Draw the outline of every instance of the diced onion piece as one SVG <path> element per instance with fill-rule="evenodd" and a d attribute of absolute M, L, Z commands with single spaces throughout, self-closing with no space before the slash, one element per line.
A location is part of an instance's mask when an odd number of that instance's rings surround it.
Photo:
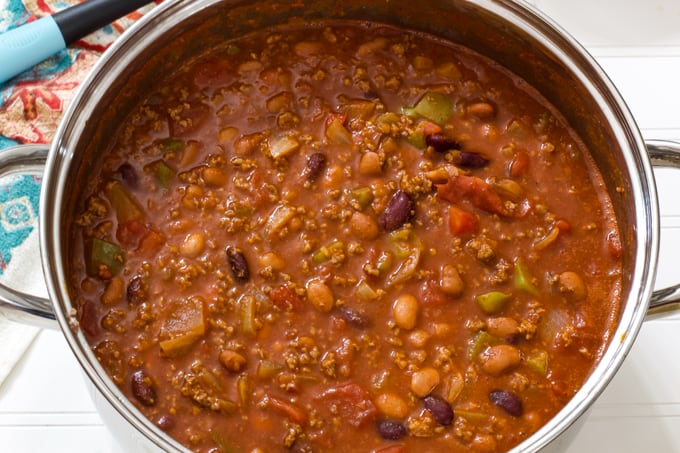
<path fill-rule="evenodd" d="M 137 203 L 119 181 L 112 181 L 106 184 L 104 191 L 107 198 L 111 204 L 116 214 L 116 218 L 121 225 L 132 220 L 138 220 L 143 218 L 144 216 L 143 212 Z"/>
<path fill-rule="evenodd" d="M 543 376 L 547 375 L 548 369 L 548 356 L 547 351 L 541 350 L 533 353 L 526 358 L 526 363 L 534 370 Z"/>
<path fill-rule="evenodd" d="M 355 289 L 355 293 L 358 298 L 363 301 L 371 301 L 375 300 L 379 298 L 379 293 L 368 284 L 365 280 L 361 280 Z"/>
<path fill-rule="evenodd" d="M 269 379 L 277 375 L 283 370 L 283 366 L 281 364 L 274 362 L 270 360 L 262 359 L 258 364 L 256 372 L 258 378 L 263 379 Z"/>
<path fill-rule="evenodd" d="M 167 317 L 163 322 L 161 334 L 170 338 L 159 342 L 162 353 L 169 357 L 175 357 L 184 353 L 205 334 L 204 307 L 203 299 L 198 297 L 192 297 L 187 299 L 174 301 L 168 306 Z"/>
<path fill-rule="evenodd" d="M 460 372 L 455 372 L 447 377 L 445 384 L 446 384 L 444 394 L 445 399 L 451 404 L 455 403 L 457 399 L 462 392 L 465 386 L 465 381 L 463 377 Z"/>
<path fill-rule="evenodd" d="M 350 131 L 344 126 L 339 118 L 335 117 L 328 122 L 326 129 L 325 134 L 331 144 L 346 145 L 350 145 L 354 144 L 352 135 Z"/>
<path fill-rule="evenodd" d="M 286 205 L 282 205 L 277 207 L 268 220 L 265 226 L 265 232 L 268 237 L 271 237 L 282 229 L 295 215 L 295 209 Z"/>
<path fill-rule="evenodd" d="M 405 282 L 414 276 L 415 276 L 421 257 L 421 250 L 414 246 L 411 250 L 410 254 L 397 268 L 393 273 L 389 275 L 386 282 L 388 286 L 394 286 Z"/>
<path fill-rule="evenodd" d="M 535 242 L 533 246 L 535 250 L 539 251 L 544 249 L 554 242 L 558 238 L 560 230 L 556 227 L 552 227 L 548 234 L 542 238 Z"/>
<path fill-rule="evenodd" d="M 255 316 L 256 312 L 256 300 L 251 294 L 243 294 L 238 301 L 238 311 L 239 327 L 240 331 L 247 335 L 252 336 L 256 334 Z"/>
<path fill-rule="evenodd" d="M 269 140 L 269 149 L 271 157 L 275 159 L 287 156 L 298 150 L 300 146 L 300 144 L 296 138 L 286 135 L 274 138 Z"/>
<path fill-rule="evenodd" d="M 373 115 L 375 111 L 376 107 L 376 103 L 366 100 L 356 99 L 350 101 L 342 107 L 342 111 L 347 115 L 347 118 L 359 118 L 365 120 L 370 119 Z"/>

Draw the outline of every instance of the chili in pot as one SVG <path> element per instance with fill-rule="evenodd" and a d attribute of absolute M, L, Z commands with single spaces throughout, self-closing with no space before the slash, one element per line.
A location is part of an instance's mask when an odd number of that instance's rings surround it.
<path fill-rule="evenodd" d="M 332 21 L 257 31 L 206 52 L 160 80 L 111 137 L 103 158 L 78 206 L 69 279 L 79 324 L 110 378 L 150 420 L 192 451 L 257 451 L 504 451 L 526 439 L 556 414 L 579 389 L 609 342 L 619 313 L 622 266 L 619 232 L 609 195 L 588 150 L 557 110 L 519 77 L 470 50 L 426 35 L 374 23 Z"/>

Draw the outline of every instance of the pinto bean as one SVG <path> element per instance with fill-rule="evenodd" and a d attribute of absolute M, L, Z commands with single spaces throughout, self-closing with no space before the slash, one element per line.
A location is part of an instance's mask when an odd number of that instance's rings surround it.
<path fill-rule="evenodd" d="M 521 355 L 519 349 L 515 346 L 504 344 L 492 346 L 485 349 L 480 356 L 483 371 L 491 375 L 496 376 L 517 366 L 521 360 Z"/>
<path fill-rule="evenodd" d="M 378 236 L 379 232 L 378 226 L 374 219 L 370 215 L 360 212 L 354 212 L 349 221 L 349 225 L 352 231 L 358 238 L 366 240 L 374 239 Z"/>
<path fill-rule="evenodd" d="M 361 156 L 359 164 L 359 174 L 364 175 L 379 175 L 382 171 L 382 167 L 379 156 L 376 152 L 368 151 Z"/>
<path fill-rule="evenodd" d="M 196 184 L 190 184 L 186 187 L 184 195 L 182 198 L 182 205 L 188 209 L 199 209 L 201 200 L 204 194 L 204 191 L 202 187 Z"/>
<path fill-rule="evenodd" d="M 419 307 L 419 303 L 415 296 L 411 294 L 403 294 L 398 297 L 394 303 L 393 308 L 393 317 L 396 324 L 399 327 L 406 330 L 410 330 L 414 328 L 417 322 Z"/>
<path fill-rule="evenodd" d="M 323 313 L 328 313 L 334 306 L 335 301 L 334 299 L 334 295 L 330 287 L 322 281 L 314 279 L 307 282 L 306 288 L 307 290 L 307 297 L 309 301 L 316 310 Z"/>
<path fill-rule="evenodd" d="M 258 258 L 258 263 L 262 268 L 269 267 L 274 270 L 278 271 L 282 270 L 285 266 L 285 262 L 283 258 L 278 254 L 274 252 L 268 252 Z"/>
<path fill-rule="evenodd" d="M 454 265 L 448 264 L 443 266 L 440 271 L 440 289 L 446 294 L 450 296 L 458 296 L 464 291 L 464 283 L 457 269 Z"/>
<path fill-rule="evenodd" d="M 413 373 L 410 387 L 412 392 L 417 396 L 422 398 L 430 394 L 435 387 L 440 383 L 440 374 L 436 369 L 428 367 L 427 368 L 423 368 Z"/>
<path fill-rule="evenodd" d="M 586 285 L 577 273 L 571 271 L 567 271 L 559 274 L 558 279 L 559 290 L 566 295 L 569 300 L 574 301 L 579 301 L 585 299 L 587 292 Z"/>
<path fill-rule="evenodd" d="M 218 357 L 220 362 L 225 368 L 231 372 L 236 373 L 240 372 L 244 368 L 246 364 L 246 359 L 243 355 L 236 351 L 229 349 L 225 349 L 220 353 Z"/>
<path fill-rule="evenodd" d="M 496 114 L 496 110 L 494 106 L 488 102 L 478 101 L 480 102 L 475 102 L 467 106 L 467 114 L 476 117 L 480 119 L 485 120 L 493 119 Z"/>
<path fill-rule="evenodd" d="M 487 319 L 487 331 L 491 334 L 501 338 L 511 337 L 519 333 L 519 323 L 512 318 L 508 317 L 496 317 Z"/>
<path fill-rule="evenodd" d="M 391 392 L 386 392 L 379 395 L 375 400 L 375 405 L 379 412 L 385 416 L 392 419 L 404 419 L 408 414 L 409 410 L 407 402 L 400 396 Z"/>
<path fill-rule="evenodd" d="M 203 168 L 202 174 L 204 181 L 209 185 L 216 187 L 220 187 L 225 185 L 229 181 L 229 176 L 225 170 L 221 168 L 209 167 Z"/>
<path fill-rule="evenodd" d="M 199 256 L 203 251 L 205 247 L 205 237 L 203 233 L 198 232 L 192 233 L 186 236 L 183 242 L 180 246 L 180 252 L 184 257 L 191 258 L 195 258 Z"/>

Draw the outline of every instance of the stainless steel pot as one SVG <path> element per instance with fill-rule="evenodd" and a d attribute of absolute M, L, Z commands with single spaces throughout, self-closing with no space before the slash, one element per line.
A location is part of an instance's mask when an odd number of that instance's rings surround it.
<path fill-rule="evenodd" d="M 680 167 L 680 145 L 658 142 L 645 145 L 634 120 L 614 86 L 585 50 L 558 26 L 527 4 L 509 0 L 314 0 L 255 1 L 251 0 L 178 0 L 165 2 L 133 26 L 106 52 L 81 87 L 64 116 L 47 157 L 41 198 L 40 227 L 42 262 L 50 300 L 45 300 L 0 287 L 0 304 L 6 317 L 53 326 L 55 318 L 94 390 L 94 396 L 103 415 L 128 451 L 182 451 L 182 447 L 154 426 L 125 399 L 96 360 L 82 332 L 78 329 L 68 287 L 69 244 L 73 207 L 91 167 L 96 164 L 99 152 L 116 124 L 115 119 L 129 111 L 133 103 L 155 83 L 155 74 L 166 72 L 208 46 L 252 30 L 289 21 L 329 18 L 381 21 L 430 33 L 466 46 L 499 62 L 534 86 L 561 111 L 593 153 L 613 199 L 621 230 L 624 256 L 623 305 L 617 329 L 598 366 L 573 399 L 550 422 L 516 448 L 516 452 L 558 448 L 569 437 L 563 433 L 585 413 L 613 377 L 629 351 L 644 319 L 651 313 L 671 309 L 680 301 L 680 285 L 652 293 L 658 257 L 659 217 L 652 165 Z M 43 162 L 48 150 L 33 147 L 4 150 L 0 155 L 3 171 L 36 170 Z"/>

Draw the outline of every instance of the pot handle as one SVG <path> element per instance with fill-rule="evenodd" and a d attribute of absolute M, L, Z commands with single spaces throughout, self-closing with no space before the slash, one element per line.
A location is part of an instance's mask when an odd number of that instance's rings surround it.
<path fill-rule="evenodd" d="M 647 140 L 646 144 L 649 157 L 653 166 L 657 167 L 680 168 L 680 142 L 653 140 Z M 647 316 L 656 316 L 675 310 L 680 307 L 680 284 L 653 291 L 652 296 L 651 295 Z"/>
<path fill-rule="evenodd" d="M 52 304 L 49 299 L 25 293 L 0 283 L 0 314 L 8 319 L 25 324 L 35 325 L 39 327 L 57 328 L 56 318 Z M 24 175 L 29 174 L 42 176 L 49 148 L 47 145 L 19 145 L 0 150 L 0 178 L 18 174 Z"/>

